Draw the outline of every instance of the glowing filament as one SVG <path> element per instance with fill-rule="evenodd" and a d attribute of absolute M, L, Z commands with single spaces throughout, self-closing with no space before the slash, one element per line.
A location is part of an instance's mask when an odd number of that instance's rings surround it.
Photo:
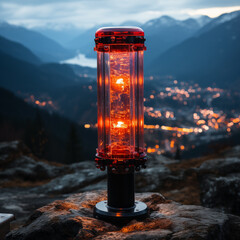
<path fill-rule="evenodd" d="M 119 78 L 116 80 L 116 84 L 118 84 L 121 88 L 122 91 L 124 91 L 124 79 L 123 78 Z"/>
<path fill-rule="evenodd" d="M 116 84 L 124 84 L 123 79 L 124 78 L 119 78 L 118 80 L 117 78 Z"/>
<path fill-rule="evenodd" d="M 119 121 L 118 120 L 117 124 L 113 124 L 114 128 L 127 128 L 127 125 L 125 124 L 123 123 L 125 122 Z"/>

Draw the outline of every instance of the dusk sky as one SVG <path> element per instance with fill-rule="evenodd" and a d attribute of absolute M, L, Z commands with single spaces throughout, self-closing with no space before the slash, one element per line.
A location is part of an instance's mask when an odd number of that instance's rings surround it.
<path fill-rule="evenodd" d="M 207 15 L 211 17 L 215 17 L 223 13 L 238 10 L 240 10 L 240 0 L 169 0 L 165 1 L 161 0 L 78 0 L 80 1 L 72 0 L 67 1 L 65 0 L 1 0 L 0 5 L 0 21 L 6 21 L 13 24 L 22 25 L 29 28 L 34 28 L 38 27 L 58 29 L 74 27 L 79 28 L 88 28 L 98 24 L 108 23 L 119 24 L 125 21 L 132 20 L 143 23 L 151 19 L 164 15 L 168 15 L 178 19 L 184 19 L 192 16 Z"/>

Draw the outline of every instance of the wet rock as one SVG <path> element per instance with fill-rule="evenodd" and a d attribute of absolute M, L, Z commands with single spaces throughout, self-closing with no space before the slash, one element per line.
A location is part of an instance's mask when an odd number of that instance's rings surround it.
<path fill-rule="evenodd" d="M 137 194 L 136 199 L 145 202 L 148 206 L 150 210 L 149 217 L 144 220 L 139 221 L 133 220 L 124 226 L 118 226 L 93 218 L 93 207 L 99 201 L 106 199 L 106 191 L 92 191 L 73 195 L 63 200 L 59 200 L 52 203 L 37 210 L 29 219 L 25 226 L 8 234 L 5 240 L 27 240 L 32 239 L 57 240 L 104 239 L 168 239 L 172 240 L 187 239 L 208 239 L 235 240 L 239 239 L 240 225 L 240 217 L 225 214 L 215 210 L 193 205 L 184 205 L 166 200 L 162 195 L 154 193 Z"/>
<path fill-rule="evenodd" d="M 198 170 L 198 172 L 200 175 L 213 174 L 217 176 L 223 176 L 227 174 L 234 173 L 240 173 L 240 158 L 234 157 L 233 158 L 229 157 L 230 158 L 214 159 L 206 161 L 202 164 Z"/>
<path fill-rule="evenodd" d="M 56 199 L 62 199 L 66 197 L 66 193 L 70 193 L 96 189 L 106 189 L 106 184 L 105 180 L 106 172 L 99 171 L 95 166 L 94 161 L 88 161 L 67 165 L 40 160 L 31 154 L 30 150 L 25 145 L 19 141 L 14 141 L 10 142 L 4 142 L 0 143 L 0 212 L 13 213 L 17 219 L 11 226 L 16 227 L 23 224 L 23 223 L 32 211 L 49 203 Z"/>
<path fill-rule="evenodd" d="M 201 194 L 200 193 L 202 206 L 217 208 L 233 214 L 240 215 L 240 195 L 239 191 L 240 187 L 240 159 L 236 157 L 228 157 L 228 158 L 209 160 L 205 162 L 197 169 L 198 177 L 200 182 Z"/>
<path fill-rule="evenodd" d="M 240 173 L 238 174 L 230 174 L 226 176 L 220 177 L 208 177 L 202 180 L 201 185 L 202 192 L 201 195 L 201 200 L 203 205 L 209 207 L 216 207 L 233 214 L 240 215 L 240 194 L 239 190 L 240 188 Z"/>
<path fill-rule="evenodd" d="M 0 212 L 3 213 L 13 213 L 16 218 L 16 220 L 12 222 L 11 226 L 14 228 L 21 226 L 22 226 L 31 213 L 35 211 L 38 208 L 50 203 L 51 202 L 57 199 L 63 199 L 67 197 L 67 195 L 60 195 L 56 196 L 52 195 L 48 195 L 44 193 L 39 193 L 33 192 L 32 188 L 1 188 L 0 193 Z"/>
<path fill-rule="evenodd" d="M 8 187 L 11 186 L 17 187 L 17 185 L 21 180 L 21 186 L 28 187 L 28 185 L 34 186 L 35 185 L 29 182 L 41 182 L 42 186 L 40 187 L 35 187 L 35 192 L 61 194 L 78 191 L 82 188 L 87 189 L 87 186 L 92 185 L 102 180 L 107 173 L 99 171 L 95 166 L 94 161 L 87 161 L 66 165 L 40 160 L 32 155 L 28 148 L 22 143 L 18 141 L 14 141 L 12 142 L 6 142 L 0 143 L 0 184 Z M 45 180 L 51 181 L 48 184 Z M 25 180 L 26 184 L 22 184 Z"/>
<path fill-rule="evenodd" d="M 176 162 L 176 160 L 172 160 L 163 156 L 152 155 L 149 159 L 147 163 L 147 168 L 145 169 L 141 169 L 141 171 L 140 172 L 136 172 L 135 176 L 136 180 L 136 187 L 137 191 L 142 192 L 152 191 L 156 191 L 160 192 L 160 190 L 164 188 L 167 185 L 173 185 L 175 184 L 183 177 L 179 175 L 175 176 L 173 175 L 171 170 L 167 167 L 167 163 L 168 164 Z"/>
<path fill-rule="evenodd" d="M 13 177 L 16 178 L 26 180 L 33 180 L 33 181 L 53 178 L 65 172 L 65 171 L 64 167 L 59 167 L 47 164 L 47 163 L 39 161 L 37 161 L 28 156 L 20 156 L 5 165 L 5 170 L 0 172 L 0 179 L 8 179 Z"/>
<path fill-rule="evenodd" d="M 25 181 L 37 181 L 41 180 L 50 179 L 60 175 L 66 172 L 66 168 L 59 164 L 53 164 L 46 161 L 41 161 L 32 155 L 28 148 L 20 141 L 13 141 L 11 142 L 4 142 L 0 143 L 0 182 L 12 181 L 15 179 L 19 179 Z"/>
<path fill-rule="evenodd" d="M 0 156 L 5 155 L 7 155 L 19 153 L 28 153 L 30 152 L 28 148 L 20 141 L 14 141 L 10 142 L 0 142 Z"/>
<path fill-rule="evenodd" d="M 39 192 L 43 191 L 44 192 L 57 194 L 62 193 L 72 193 L 76 191 L 81 191 L 82 187 L 86 190 L 89 186 L 91 186 L 100 181 L 106 178 L 106 172 L 99 171 L 98 169 L 94 168 L 91 168 L 87 169 L 82 169 L 81 171 L 70 174 L 67 174 L 63 176 L 58 177 L 52 180 L 48 183 L 36 189 Z"/>
<path fill-rule="evenodd" d="M 141 172 L 136 173 L 135 177 L 136 179 L 136 187 L 137 191 L 141 192 L 144 191 L 160 191 L 167 184 L 171 184 L 172 185 L 179 181 L 181 177 L 179 176 L 173 176 L 170 170 L 165 166 L 161 165 L 158 165 L 154 167 L 149 167 L 140 171 Z"/>
<path fill-rule="evenodd" d="M 235 146 L 231 148 L 225 149 L 221 154 L 223 157 L 228 158 L 226 157 L 230 158 L 235 157 L 240 158 L 240 145 L 236 146 Z"/>

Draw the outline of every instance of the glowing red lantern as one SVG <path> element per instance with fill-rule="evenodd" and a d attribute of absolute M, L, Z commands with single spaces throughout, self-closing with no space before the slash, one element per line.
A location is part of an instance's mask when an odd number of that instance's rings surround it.
<path fill-rule="evenodd" d="M 143 85 L 143 51 L 147 49 L 144 44 L 144 33 L 142 29 L 134 27 L 111 27 L 98 29 L 95 36 L 95 51 L 97 51 L 98 75 L 98 147 L 96 157 L 96 166 L 102 170 L 108 169 L 108 202 L 103 201 L 97 204 L 95 208 L 95 216 L 102 218 L 117 217 L 128 218 L 146 215 L 147 209 L 146 204 L 134 201 L 134 170 L 138 171 L 141 167 L 145 168 L 146 156 L 143 139 L 144 129 Z"/>

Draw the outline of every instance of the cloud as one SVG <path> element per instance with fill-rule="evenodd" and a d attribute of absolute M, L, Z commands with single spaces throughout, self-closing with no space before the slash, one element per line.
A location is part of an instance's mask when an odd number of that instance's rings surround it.
<path fill-rule="evenodd" d="M 185 18 L 191 15 L 205 14 L 210 15 L 224 12 L 226 6 L 235 6 L 239 0 L 210 0 L 170 0 L 166 1 L 160 0 L 77 0 L 68 1 L 64 0 L 10 0 L 1 0 L 0 7 L 0 15 L 2 19 L 14 24 L 23 25 L 29 28 L 41 27 L 48 28 L 67 28 L 71 27 L 82 28 L 88 28 L 98 24 L 109 23 L 118 24 L 127 20 L 133 20 L 143 22 L 164 15 L 169 15 L 176 18 Z M 213 6 L 216 10 L 210 10 Z"/>
<path fill-rule="evenodd" d="M 188 11 L 188 14 L 192 16 L 197 15 L 208 15 L 208 16 L 213 18 L 218 16 L 224 13 L 227 13 L 240 10 L 240 6 L 236 6 L 232 7 L 219 7 L 207 8 L 191 10 Z"/>

